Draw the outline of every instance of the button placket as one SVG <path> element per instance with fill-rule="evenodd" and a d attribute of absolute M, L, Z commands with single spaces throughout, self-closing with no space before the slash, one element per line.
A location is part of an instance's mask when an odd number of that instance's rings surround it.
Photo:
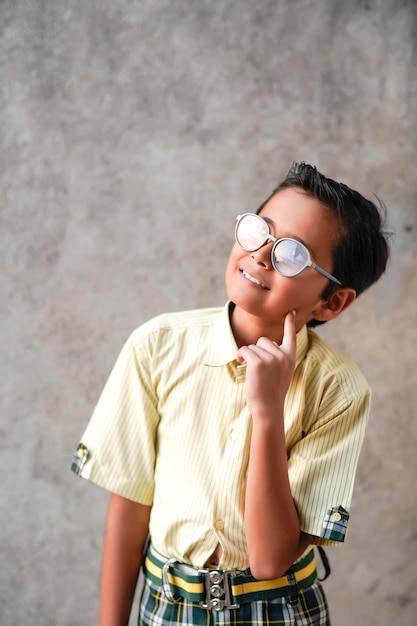
<path fill-rule="evenodd" d="M 239 365 L 235 362 L 229 364 L 229 372 L 231 376 L 232 385 L 225 415 L 227 422 L 227 433 L 223 450 L 217 472 L 216 486 L 213 504 L 213 528 L 218 536 L 218 540 L 223 544 L 223 536 L 227 545 L 227 537 L 229 532 L 236 528 L 236 523 L 240 524 L 241 515 L 236 509 L 236 505 L 231 506 L 230 497 L 230 485 L 240 485 L 242 478 L 242 466 L 246 461 L 245 447 L 246 439 L 245 433 L 251 420 L 246 404 L 245 388 L 243 384 L 246 378 L 246 364 Z"/>

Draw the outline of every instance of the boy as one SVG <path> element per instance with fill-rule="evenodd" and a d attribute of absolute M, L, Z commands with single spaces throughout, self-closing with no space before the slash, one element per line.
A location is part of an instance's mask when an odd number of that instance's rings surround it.
<path fill-rule="evenodd" d="M 100 398 L 74 459 L 73 471 L 112 491 L 107 515 L 102 567 L 100 626 L 127 625 L 143 552 L 145 580 L 141 601 L 139 624 L 175 624 L 329 624 L 327 605 L 315 567 L 313 545 L 337 545 L 345 540 L 355 472 L 370 407 L 370 389 L 357 367 L 307 328 L 337 317 L 384 272 L 389 250 L 381 228 L 381 217 L 375 205 L 347 187 L 323 176 L 312 166 L 302 163 L 293 165 L 285 179 L 255 213 L 237 216 L 234 245 L 225 272 L 229 301 L 224 308 L 161 315 L 134 331 L 124 346 Z"/>

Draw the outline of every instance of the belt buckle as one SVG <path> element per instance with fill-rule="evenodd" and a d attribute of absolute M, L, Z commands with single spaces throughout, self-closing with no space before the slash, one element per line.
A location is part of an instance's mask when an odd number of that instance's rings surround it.
<path fill-rule="evenodd" d="M 197 571 L 203 578 L 206 598 L 205 601 L 200 602 L 200 607 L 211 610 L 220 611 L 226 608 L 237 608 L 241 605 L 232 602 L 232 597 L 230 579 L 231 576 L 236 575 L 236 570 L 212 570 L 202 569 Z"/>

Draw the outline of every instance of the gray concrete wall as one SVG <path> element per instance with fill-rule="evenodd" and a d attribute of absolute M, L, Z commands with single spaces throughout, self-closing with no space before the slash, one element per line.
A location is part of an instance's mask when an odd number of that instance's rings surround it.
<path fill-rule="evenodd" d="M 415 625 L 417 536 L 416 473 L 416 216 L 416 2 L 412 0 L 218 0 L 3 0 L 0 4 L 0 117 L 1 122 L 0 287 L 0 429 L 1 496 L 0 623 L 5 626 L 76 626 L 96 623 L 101 542 L 108 494 L 69 473 L 71 456 L 123 341 L 133 328 L 159 312 L 224 303 L 223 275 L 237 212 L 254 210 L 295 159 L 312 162 L 329 175 L 354 186 L 367 195 L 378 194 L 388 206 L 390 226 L 396 230 L 391 264 L 385 278 L 321 333 L 358 361 L 374 389 L 371 421 L 358 472 L 350 533 L 345 547 L 329 550 L 334 572 L 325 584 L 335 625 Z"/>

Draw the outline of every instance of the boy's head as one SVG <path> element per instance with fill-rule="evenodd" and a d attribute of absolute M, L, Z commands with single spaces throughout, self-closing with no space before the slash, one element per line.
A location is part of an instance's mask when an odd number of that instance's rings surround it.
<path fill-rule="evenodd" d="M 356 191 L 343 184 L 326 177 L 314 167 L 303 162 L 293 164 L 285 178 L 259 208 L 258 214 L 269 200 L 283 189 L 298 188 L 328 207 L 337 218 L 338 229 L 335 246 L 333 248 L 334 266 L 332 272 L 344 286 L 353 289 L 358 296 L 380 278 L 386 267 L 389 251 L 386 235 L 382 229 L 383 223 L 383 216 L 376 205 Z M 326 301 L 339 286 L 330 280 L 322 296 Z M 313 319 L 307 324 L 312 327 L 324 322 Z"/>

